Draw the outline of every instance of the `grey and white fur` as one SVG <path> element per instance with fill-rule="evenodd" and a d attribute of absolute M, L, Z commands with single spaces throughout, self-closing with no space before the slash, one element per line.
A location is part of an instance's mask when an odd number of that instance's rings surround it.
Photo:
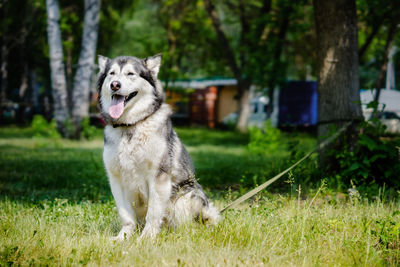
<path fill-rule="evenodd" d="M 112 192 L 122 224 L 122 228 L 114 240 L 122 240 L 131 236 L 139 227 L 143 226 L 141 237 L 153 237 L 157 235 L 162 225 L 176 227 L 185 222 L 195 219 L 216 225 L 220 218 L 219 212 L 208 199 L 196 179 L 192 160 L 172 127 L 170 116 L 172 111 L 169 105 L 164 102 L 164 93 L 157 77 L 161 63 L 161 54 L 144 59 L 133 57 L 119 57 L 112 59 L 101 56 L 97 57 L 100 70 L 97 83 L 101 113 L 107 124 L 104 133 L 104 148 L 103 157 Z"/>

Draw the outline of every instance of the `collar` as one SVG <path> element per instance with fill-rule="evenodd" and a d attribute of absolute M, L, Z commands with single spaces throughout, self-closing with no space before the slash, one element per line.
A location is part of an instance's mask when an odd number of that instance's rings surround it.
<path fill-rule="evenodd" d="M 134 124 L 127 124 L 121 123 L 123 124 L 112 124 L 113 128 L 124 127 L 128 127 L 136 125 Z"/>
<path fill-rule="evenodd" d="M 154 112 L 150 114 L 142 119 L 137 121 L 137 122 L 130 124 L 121 123 L 119 124 L 112 124 L 113 128 L 124 127 L 129 127 L 134 126 L 141 122 L 145 120 L 149 117 L 154 114 Z"/>

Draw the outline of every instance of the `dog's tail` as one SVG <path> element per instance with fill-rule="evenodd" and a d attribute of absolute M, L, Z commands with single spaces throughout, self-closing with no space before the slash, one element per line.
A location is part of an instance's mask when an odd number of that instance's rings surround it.
<path fill-rule="evenodd" d="M 220 220 L 220 213 L 218 209 L 208 200 L 204 193 L 201 189 L 195 189 L 190 192 L 176 199 L 176 200 L 172 207 L 170 220 L 169 221 L 171 225 L 176 226 L 193 219 L 193 218 L 197 221 L 209 224 L 216 225 Z"/>
<path fill-rule="evenodd" d="M 219 210 L 214 206 L 212 202 L 208 202 L 207 205 L 203 206 L 199 215 L 201 220 L 204 222 L 214 225 L 217 225 L 219 222 L 221 218 L 221 216 Z"/>

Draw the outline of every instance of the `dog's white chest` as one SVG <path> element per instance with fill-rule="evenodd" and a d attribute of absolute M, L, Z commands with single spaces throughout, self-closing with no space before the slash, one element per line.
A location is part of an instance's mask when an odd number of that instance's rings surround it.
<path fill-rule="evenodd" d="M 106 129 L 105 133 L 106 139 L 103 156 L 105 165 L 108 172 L 110 173 L 109 178 L 114 180 L 111 182 L 119 184 L 124 196 L 129 203 L 135 203 L 134 208 L 138 217 L 144 217 L 146 213 L 149 192 L 148 191 L 148 181 L 152 176 L 154 171 L 152 167 L 149 148 L 145 144 L 147 143 L 144 136 L 118 129 Z"/>
<path fill-rule="evenodd" d="M 106 127 L 105 132 L 106 139 L 103 156 L 107 170 L 112 173 L 113 176 L 117 178 L 123 187 L 132 191 L 139 189 L 141 192 L 150 178 L 155 176 L 158 170 L 159 163 L 165 150 L 165 143 L 159 135 L 153 133 L 152 129 L 148 128 L 144 129 L 139 128 L 135 130 L 129 131 L 125 129 L 114 129 L 110 127 Z"/>
<path fill-rule="evenodd" d="M 104 153 L 103 155 L 106 166 L 116 177 L 129 178 L 124 176 L 130 176 L 130 178 L 134 178 L 136 176 L 144 175 L 146 172 L 151 171 L 149 167 L 152 153 L 149 150 L 150 147 L 145 145 L 148 143 L 146 136 L 138 134 L 134 132 L 128 132 L 121 130 L 113 130 L 106 132 L 106 142 L 104 148 Z"/>

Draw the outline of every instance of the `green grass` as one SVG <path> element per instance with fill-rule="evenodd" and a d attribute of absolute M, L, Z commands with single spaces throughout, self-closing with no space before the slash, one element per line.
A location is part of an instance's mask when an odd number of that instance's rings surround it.
<path fill-rule="evenodd" d="M 384 202 L 384 196 L 369 202 L 346 196 L 323 187 L 318 192 L 319 182 L 315 175 L 315 161 L 311 160 L 298 168 L 290 175 L 292 183 L 285 183 L 286 177 L 255 198 L 224 214 L 222 222 L 216 227 L 191 223 L 179 229 L 164 229 L 154 241 L 137 239 L 139 232 L 124 243 L 113 243 L 108 239 L 119 232 L 120 224 L 102 163 L 102 139 L 87 141 L 77 141 L 30 138 L 33 134 L 30 129 L 0 128 L 0 265 L 33 265 L 172 266 L 233 266 L 237 265 L 304 266 L 324 265 L 333 266 L 395 266 L 400 264 L 400 204 L 395 200 Z M 184 141 L 194 160 L 198 178 L 218 207 L 222 207 L 248 189 L 268 179 L 288 166 L 316 144 L 312 136 L 301 134 L 283 134 L 286 144 L 299 139 L 298 144 L 283 146 L 281 151 L 259 156 L 247 151 L 248 136 L 232 132 L 212 131 L 201 129 L 180 128 L 177 133 Z"/>

